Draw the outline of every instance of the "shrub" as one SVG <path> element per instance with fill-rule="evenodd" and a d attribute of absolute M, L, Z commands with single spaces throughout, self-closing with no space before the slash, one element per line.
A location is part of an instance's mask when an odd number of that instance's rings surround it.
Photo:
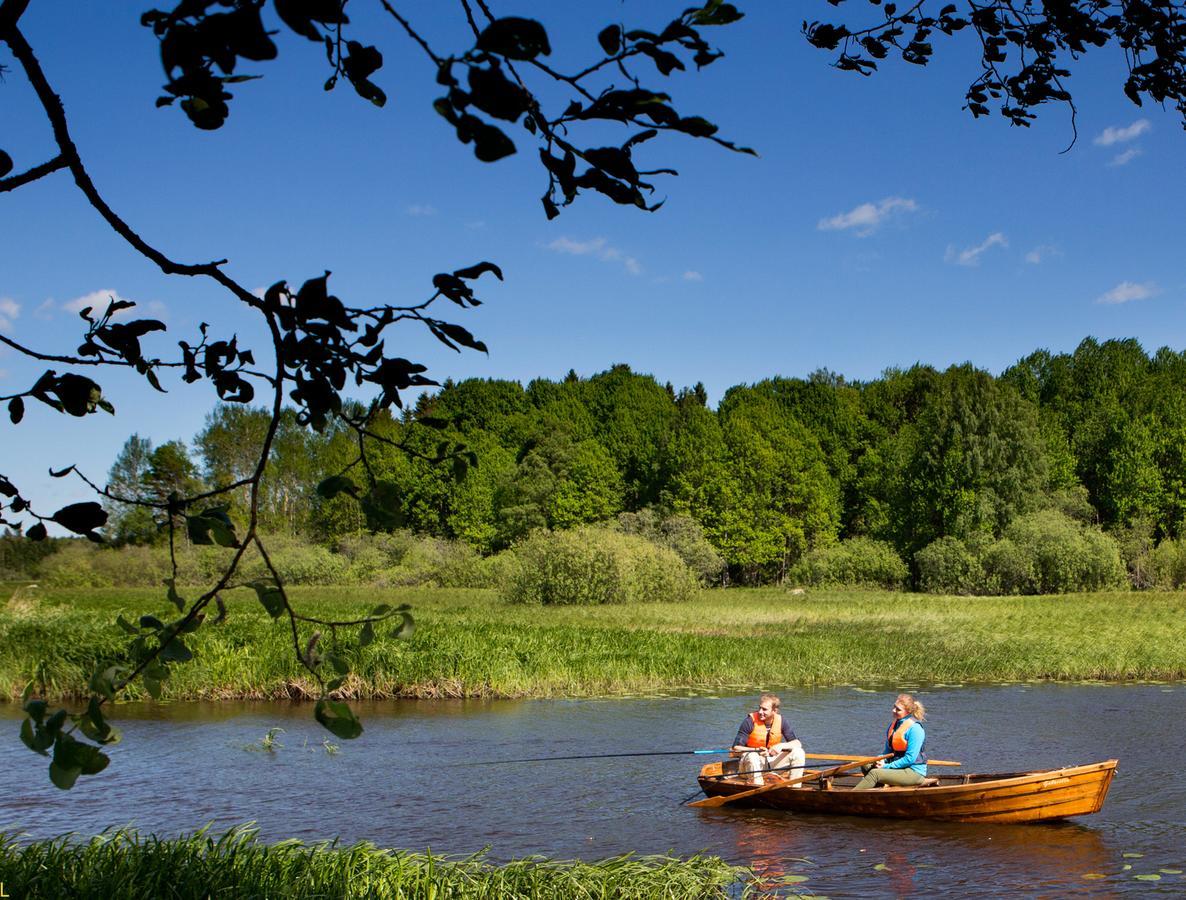
<path fill-rule="evenodd" d="M 1024 594 L 1032 594 L 1037 592 L 1037 580 L 1032 556 L 1021 549 L 1010 538 L 1003 538 L 989 545 L 982 557 L 982 565 L 985 577 L 985 593 L 1005 595 Z"/>
<path fill-rule="evenodd" d="M 39 579 L 49 585 L 60 587 L 112 587 L 113 583 L 109 572 L 97 572 L 93 565 L 93 558 L 101 551 L 94 545 L 82 540 L 64 542 L 54 554 L 45 558 L 39 565 Z M 106 553 L 116 553 L 108 549 Z"/>
<path fill-rule="evenodd" d="M 1093 526 L 1080 525 L 1056 510 L 1046 510 L 1018 518 L 1007 527 L 1006 534 L 1032 562 L 1035 579 L 1034 589 L 1039 593 L 1057 593 L 1120 588 L 1127 585 L 1126 572 L 1116 542 Z"/>
<path fill-rule="evenodd" d="M 702 526 L 690 516 L 679 514 L 662 517 L 650 507 L 635 513 L 622 513 L 618 518 L 618 527 L 623 533 L 640 536 L 658 545 L 673 550 L 696 575 L 701 584 L 708 585 L 718 580 L 725 571 L 726 564 L 723 558 L 706 538 Z"/>
<path fill-rule="evenodd" d="M 503 587 L 503 595 L 512 602 L 550 604 L 594 604 L 654 601 L 677 602 L 689 599 L 698 589 L 695 575 L 674 551 L 656 545 L 638 536 L 595 527 L 583 527 L 559 532 L 537 532 L 513 549 L 516 564 L 508 567 L 508 577 Z"/>
<path fill-rule="evenodd" d="M 930 544 L 914 555 L 919 574 L 919 587 L 922 592 L 964 595 L 974 594 L 983 590 L 985 578 L 983 569 L 975 554 L 959 539 L 953 536 L 943 536 Z"/>
<path fill-rule="evenodd" d="M 1156 588 L 1166 590 L 1175 590 L 1186 586 L 1186 547 L 1182 538 L 1176 541 L 1163 541 L 1147 553 L 1140 561 L 1140 567 L 1149 585 Z"/>
<path fill-rule="evenodd" d="M 793 582 L 818 586 L 822 585 L 883 588 L 890 590 L 901 590 L 906 586 L 909 576 L 908 568 L 889 543 L 859 536 L 832 546 L 811 551 L 791 569 L 788 577 Z"/>

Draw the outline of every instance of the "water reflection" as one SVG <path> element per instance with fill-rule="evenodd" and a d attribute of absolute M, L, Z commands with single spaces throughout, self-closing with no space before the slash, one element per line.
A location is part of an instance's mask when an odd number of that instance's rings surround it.
<path fill-rule="evenodd" d="M 579 760 L 560 763 L 503 764 L 508 758 L 719 746 L 728 743 L 753 696 L 659 698 L 600 701 L 408 701 L 358 704 L 367 732 L 330 753 L 307 704 L 210 703 L 119 706 L 113 716 L 126 735 L 108 771 L 64 794 L 48 784 L 45 760 L 30 753 L 16 740 L 18 709 L 0 706 L 0 827 L 40 837 L 126 824 L 165 835 L 256 820 L 265 838 L 369 840 L 384 846 L 467 854 L 488 847 L 494 860 L 537 853 L 555 857 L 600 858 L 625 852 L 690 854 L 703 851 L 754 867 L 765 882 L 793 892 L 842 897 L 1141 895 L 1181 895 L 1186 861 L 1181 822 L 1186 821 L 1186 785 L 1166 772 L 1168 753 L 1180 747 L 1186 688 L 1149 685 L 1028 685 L 925 688 L 933 755 L 963 760 L 969 771 L 1011 771 L 1119 758 L 1120 769 L 1102 813 L 1066 825 L 996 826 L 789 815 L 771 811 L 689 809 L 678 804 L 693 790 L 701 756 Z M 783 691 L 784 707 L 810 752 L 876 752 L 886 693 L 840 688 Z M 275 725 L 284 729 L 274 753 L 258 748 L 262 736 Z M 1124 729 L 1100 729 L 1107 708 L 1123 712 Z"/>

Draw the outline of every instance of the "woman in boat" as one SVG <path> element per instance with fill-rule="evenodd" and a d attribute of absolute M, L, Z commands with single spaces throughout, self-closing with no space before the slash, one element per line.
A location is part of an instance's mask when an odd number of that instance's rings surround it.
<path fill-rule="evenodd" d="M 781 700 L 775 694 L 765 693 L 760 696 L 757 710 L 746 717 L 739 729 L 732 748 L 733 753 L 742 755 L 739 767 L 741 773 L 750 775 L 750 782 L 756 785 L 764 784 L 763 771 L 780 770 L 779 777 L 786 776 L 793 779 L 802 777 L 805 758 L 803 747 L 787 720 L 780 713 Z"/>
<path fill-rule="evenodd" d="M 925 707 L 910 694 L 899 694 L 893 707 L 893 719 L 887 731 L 884 753 L 893 754 L 890 760 L 880 760 L 873 766 L 866 769 L 864 777 L 855 785 L 854 790 L 867 790 L 881 785 L 910 786 L 920 784 L 927 775 L 926 756 L 924 752 L 925 732 L 921 722 L 925 720 Z"/>

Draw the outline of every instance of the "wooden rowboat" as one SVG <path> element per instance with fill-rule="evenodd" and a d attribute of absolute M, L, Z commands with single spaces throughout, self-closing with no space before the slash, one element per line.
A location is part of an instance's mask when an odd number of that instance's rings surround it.
<path fill-rule="evenodd" d="M 860 775 L 843 775 L 784 789 L 772 789 L 736 802 L 737 807 L 772 808 L 791 812 L 939 820 L 963 822 L 1016 823 L 1041 822 L 1094 813 L 1102 807 L 1118 762 L 1114 759 L 1094 764 L 1025 773 L 942 775 L 930 777 L 921 785 L 910 787 L 883 787 L 862 791 L 851 790 Z M 699 775 L 699 783 L 708 796 L 723 796 L 753 790 L 754 786 L 745 776 L 738 776 L 736 759 L 704 765 Z M 765 776 L 769 785 L 773 776 Z"/>

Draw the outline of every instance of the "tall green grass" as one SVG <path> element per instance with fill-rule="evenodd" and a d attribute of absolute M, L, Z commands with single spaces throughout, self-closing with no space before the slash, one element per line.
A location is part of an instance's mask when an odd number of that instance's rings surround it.
<path fill-rule="evenodd" d="M 306 845 L 295 839 L 267 846 L 251 828 L 239 828 L 217 838 L 204 832 L 169 840 L 140 836 L 132 831 L 110 831 L 85 842 L 66 838 L 20 845 L 12 837 L 0 835 L 0 880 L 7 895 L 16 898 L 56 898 L 60 897 L 199 900 L 212 897 L 255 898 L 427 898 L 469 900 L 508 898 L 597 898 L 693 900 L 752 896 L 755 892 L 751 873 L 712 857 L 677 858 L 624 856 L 595 863 L 549 861 L 533 857 L 495 866 L 478 856 L 459 859 L 378 848 L 366 842 L 344 847 L 335 842 Z"/>
<path fill-rule="evenodd" d="M 1186 678 L 1186 595 L 1130 592 L 1028 597 L 949 597 L 882 592 L 818 591 L 799 596 L 776 589 L 704 591 L 688 602 L 546 607 L 505 603 L 492 591 L 455 589 L 294 588 L 295 603 L 305 612 L 323 618 L 351 618 L 380 602 L 413 604 L 417 627 L 411 640 L 395 640 L 381 629 L 372 645 L 347 651 L 353 672 L 340 693 L 347 698 L 589 696 L 685 689 L 848 683 L 998 681 L 1031 679 L 1174 680 Z M 24 592 L 0 608 L 0 694 L 16 699 L 33 675 L 43 678 L 52 697 L 80 696 L 97 664 L 119 661 L 127 638 L 113 625 L 118 613 L 133 621 L 142 613 L 167 614 L 161 593 L 139 589 L 50 589 Z M 177 666 L 163 688 L 166 699 L 297 698 L 315 694 L 316 685 L 296 662 L 286 622 L 269 619 L 251 591 L 226 592 L 228 619 L 186 637 L 197 658 Z"/>

